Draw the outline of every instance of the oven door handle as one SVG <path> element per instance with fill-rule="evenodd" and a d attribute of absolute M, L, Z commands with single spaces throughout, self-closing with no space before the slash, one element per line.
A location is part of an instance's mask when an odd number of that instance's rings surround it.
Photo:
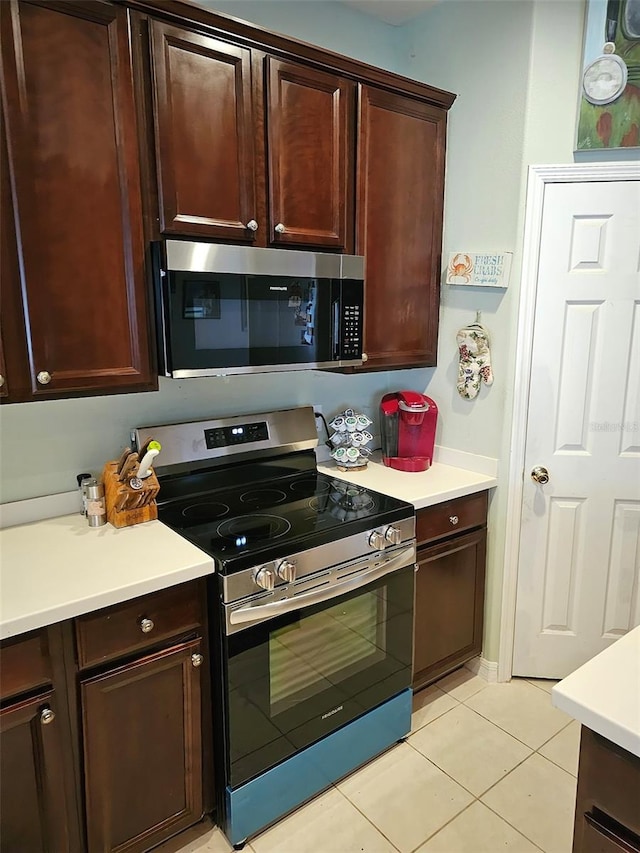
<path fill-rule="evenodd" d="M 263 621 L 312 605 L 324 602 L 367 585 L 397 569 L 398 563 L 409 558 L 408 566 L 415 559 L 415 547 L 411 545 L 395 555 L 380 566 L 359 574 L 351 579 L 310 592 L 262 605 L 239 608 L 231 611 L 228 616 L 228 620 L 231 625 Z"/>

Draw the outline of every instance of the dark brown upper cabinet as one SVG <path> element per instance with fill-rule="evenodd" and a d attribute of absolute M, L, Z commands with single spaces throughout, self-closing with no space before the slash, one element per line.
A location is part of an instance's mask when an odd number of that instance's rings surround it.
<path fill-rule="evenodd" d="M 12 205 L 19 262 L 19 294 L 11 294 L 20 311 L 9 322 L 24 326 L 26 341 L 22 355 L 4 339 L 11 401 L 114 391 L 148 390 L 156 386 L 151 367 L 144 261 L 138 143 L 134 106 L 127 9 L 96 3 L 12 2 L 0 3 L 4 110 L 7 124 L 8 159 L 12 182 Z"/>
<path fill-rule="evenodd" d="M 267 57 L 267 143 L 269 183 L 270 242 L 322 246 L 346 250 L 353 242 L 353 162 L 354 158 L 353 123 L 355 100 L 355 85 L 346 79 L 297 64 Z"/>
<path fill-rule="evenodd" d="M 249 243 L 255 241 L 256 197 L 251 86 L 251 59 L 249 50 L 153 20 L 150 27 L 155 125 L 155 139 L 161 230 L 169 234 L 188 234 Z"/>
<path fill-rule="evenodd" d="M 356 252 L 365 256 L 365 310 L 364 349 L 367 355 L 365 370 L 436 365 L 445 159 L 446 110 L 408 97 L 362 85 L 359 89 L 359 114 L 356 213 Z"/>

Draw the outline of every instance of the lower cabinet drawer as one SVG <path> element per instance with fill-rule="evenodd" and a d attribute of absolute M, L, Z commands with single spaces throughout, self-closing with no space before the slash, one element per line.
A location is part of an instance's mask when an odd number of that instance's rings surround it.
<path fill-rule="evenodd" d="M 610 827 L 590 814 L 584 814 L 582 841 L 579 853 L 640 853 L 640 838 L 623 837 L 624 831 L 617 828 Z"/>
<path fill-rule="evenodd" d="M 439 504 L 420 510 L 416 514 L 416 537 L 418 546 L 437 539 L 485 525 L 487 518 L 488 493 L 483 491 Z"/>
<path fill-rule="evenodd" d="M 203 623 L 204 587 L 202 581 L 193 581 L 154 593 L 77 618 L 75 624 L 78 664 L 81 669 L 154 646 L 159 642 L 201 627 Z"/>
<path fill-rule="evenodd" d="M 591 822 L 598 819 L 597 815 L 602 813 L 604 825 L 610 829 L 609 820 L 626 828 L 636 839 L 640 838 L 640 758 L 630 753 L 583 725 L 581 729 L 581 737 L 576 810 L 576 831 L 578 831 L 583 815 L 595 815 Z"/>
<path fill-rule="evenodd" d="M 22 637 L 18 640 L 3 643 L 0 649 L 0 699 L 6 699 L 51 683 L 51 671 L 46 634 L 44 630 Z"/>

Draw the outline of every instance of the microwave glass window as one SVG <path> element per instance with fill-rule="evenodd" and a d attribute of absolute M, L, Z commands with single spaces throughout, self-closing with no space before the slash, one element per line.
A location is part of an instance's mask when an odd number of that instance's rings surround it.
<path fill-rule="evenodd" d="M 386 600 L 373 591 L 273 631 L 270 636 L 269 650 L 270 694 L 271 716 L 279 714 L 355 675 L 359 672 L 382 661 L 385 655 L 385 627 Z"/>
<path fill-rule="evenodd" d="M 332 357 L 332 335 L 333 313 L 330 281 L 322 279 L 226 274 L 188 273 L 172 272 L 169 291 L 171 348 L 174 369 L 189 369 L 329 361 Z"/>
<path fill-rule="evenodd" d="M 220 281 L 192 281 L 187 280 L 184 284 L 183 318 L 187 320 L 221 319 L 220 296 Z"/>

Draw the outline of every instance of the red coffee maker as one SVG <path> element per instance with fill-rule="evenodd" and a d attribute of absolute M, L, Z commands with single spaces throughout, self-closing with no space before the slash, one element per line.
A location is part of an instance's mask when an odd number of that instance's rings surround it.
<path fill-rule="evenodd" d="M 438 409 L 436 404 L 431 398 L 414 391 L 405 390 L 386 394 L 382 399 L 380 405 L 381 444 L 384 465 L 399 470 L 411 472 L 425 471 L 431 466 L 433 459 Z"/>

